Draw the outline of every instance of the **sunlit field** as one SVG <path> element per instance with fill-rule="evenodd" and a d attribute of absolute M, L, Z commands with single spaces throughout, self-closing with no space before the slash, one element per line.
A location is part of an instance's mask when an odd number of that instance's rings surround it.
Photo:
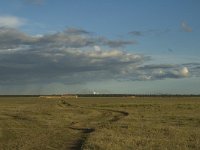
<path fill-rule="evenodd" d="M 200 150 L 200 97 L 118 97 L 114 98 L 92 97 L 79 98 L 73 97 L 71 98 L 61 97 L 2 97 L 0 99 L 0 150 L 53 150 L 77 149 L 114 150 L 153 149 L 164 150 L 170 150 L 174 149 L 183 150 L 191 149 Z"/>

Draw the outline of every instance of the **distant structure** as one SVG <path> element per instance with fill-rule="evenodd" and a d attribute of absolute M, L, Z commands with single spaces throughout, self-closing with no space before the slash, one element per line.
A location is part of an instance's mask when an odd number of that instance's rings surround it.
<path fill-rule="evenodd" d="M 61 95 L 61 98 L 77 98 L 79 97 L 75 94 L 65 94 Z"/>
<path fill-rule="evenodd" d="M 53 99 L 67 98 L 78 98 L 78 95 L 74 94 L 64 94 L 62 95 L 47 95 L 39 96 L 39 98 Z"/>
<path fill-rule="evenodd" d="M 95 95 L 100 94 L 98 92 L 94 91 L 93 90 L 93 95 Z"/>

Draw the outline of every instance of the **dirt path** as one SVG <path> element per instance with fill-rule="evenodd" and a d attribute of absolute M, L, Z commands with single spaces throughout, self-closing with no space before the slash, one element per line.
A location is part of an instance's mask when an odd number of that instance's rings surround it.
<path fill-rule="evenodd" d="M 103 126 L 106 123 L 114 123 L 125 117 L 129 115 L 129 113 L 124 111 L 113 110 L 111 109 L 95 108 L 82 106 L 76 105 L 70 103 L 65 99 L 60 101 L 61 105 L 68 107 L 72 107 L 77 108 L 94 110 L 99 112 L 104 116 L 108 118 L 107 122 L 99 122 L 99 123 L 94 125 L 94 127 L 89 127 L 89 128 L 84 127 L 84 125 L 79 122 L 72 122 L 69 127 L 70 129 L 78 131 L 81 133 L 80 136 L 81 137 L 78 137 L 72 141 L 71 142 L 69 149 L 76 150 L 81 150 L 84 144 L 88 137 L 89 137 L 90 133 L 95 132 L 96 129 Z"/>

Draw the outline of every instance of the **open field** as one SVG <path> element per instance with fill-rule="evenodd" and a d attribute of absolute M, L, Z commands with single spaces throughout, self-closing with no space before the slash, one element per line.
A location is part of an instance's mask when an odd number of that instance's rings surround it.
<path fill-rule="evenodd" d="M 200 97 L 128 97 L 108 98 L 97 97 L 86 98 L 61 97 L 50 98 L 40 97 L 0 97 L 0 150 L 44 150 L 48 149 L 49 150 L 80 149 L 113 150 L 151 149 L 170 150 L 175 149 L 182 150 L 191 149 L 200 150 Z"/>

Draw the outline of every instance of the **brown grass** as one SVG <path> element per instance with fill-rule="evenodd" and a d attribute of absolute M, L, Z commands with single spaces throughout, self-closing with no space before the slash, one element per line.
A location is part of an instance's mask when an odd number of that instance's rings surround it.
<path fill-rule="evenodd" d="M 31 97 L 15 97 L 11 98 L 1 97 L 0 100 L 0 149 L 5 150 L 13 150 L 18 149 L 23 150 L 32 149 L 36 150 L 57 149 L 61 150 L 64 149 L 107 149 L 112 150 L 123 149 L 176 149 L 180 150 L 193 149 L 200 150 L 200 98 L 187 97 L 177 98 L 173 97 L 169 98 L 156 97 L 146 98 L 133 98 L 129 97 L 125 98 L 67 98 L 51 98 L 51 99 Z"/>

